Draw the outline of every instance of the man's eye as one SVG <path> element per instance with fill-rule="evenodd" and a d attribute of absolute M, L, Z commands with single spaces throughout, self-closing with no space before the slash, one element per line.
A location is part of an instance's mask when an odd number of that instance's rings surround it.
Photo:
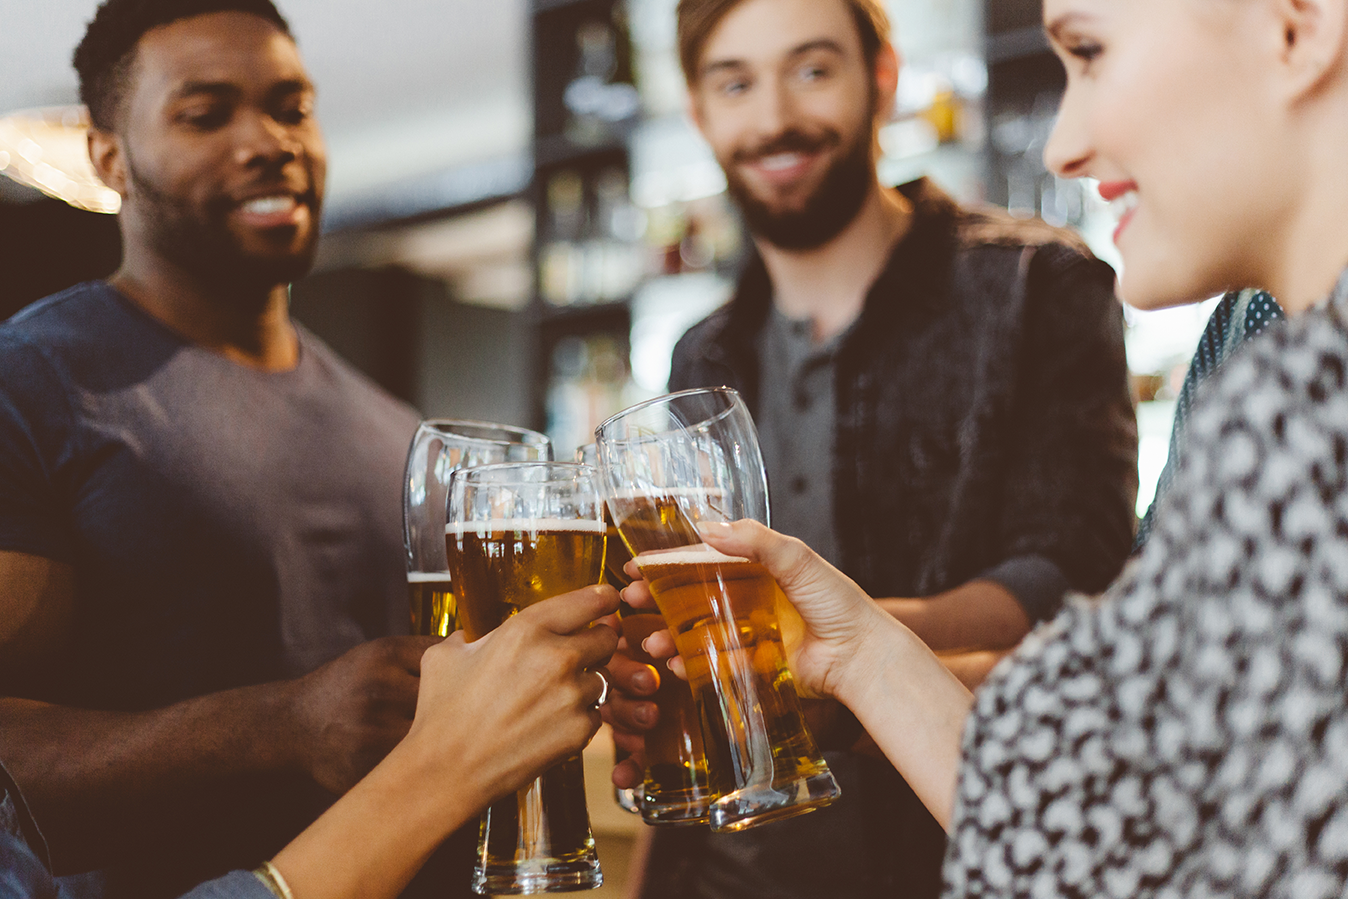
<path fill-rule="evenodd" d="M 312 114 L 312 108 L 311 104 L 304 103 L 284 108 L 277 113 L 276 117 L 279 122 L 291 125 L 299 125 L 309 119 Z"/>
<path fill-rule="evenodd" d="M 735 79 L 724 82 L 720 87 L 719 92 L 727 96 L 736 96 L 741 94 L 748 90 L 749 82 L 744 79 Z"/>
<path fill-rule="evenodd" d="M 808 82 L 813 82 L 821 80 L 827 77 L 829 73 L 826 67 L 815 65 L 805 66 L 798 70 L 798 76 L 801 81 Z"/>
<path fill-rule="evenodd" d="M 227 108 L 219 106 L 210 106 L 208 107 L 194 107 L 180 112 L 177 117 L 178 121 L 193 128 L 205 130 L 217 128 L 228 122 L 229 112 Z"/>

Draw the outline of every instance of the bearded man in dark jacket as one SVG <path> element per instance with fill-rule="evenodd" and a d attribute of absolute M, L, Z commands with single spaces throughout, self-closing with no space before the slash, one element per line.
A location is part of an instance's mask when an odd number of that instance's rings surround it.
<path fill-rule="evenodd" d="M 1098 592 L 1118 574 L 1128 554 L 1135 520 L 1137 442 L 1112 270 L 1072 235 L 1039 222 L 962 208 L 926 180 L 884 190 L 876 179 L 876 130 L 893 103 L 899 68 L 882 5 L 876 0 L 683 0 L 679 9 L 680 49 L 695 121 L 717 155 L 757 247 L 729 304 L 689 331 L 675 349 L 671 389 L 729 384 L 743 392 L 760 430 L 775 528 L 798 537 L 846 572 L 929 644 L 972 687 L 1037 623 L 1054 616 L 1068 590 Z M 945 835 L 891 767 L 861 750 L 827 754 L 844 794 L 834 807 L 735 835 L 693 829 L 656 832 L 646 880 L 646 897 L 937 896 Z M 862 750 L 866 741 L 851 717 L 836 708 L 822 719 L 821 743 Z"/>

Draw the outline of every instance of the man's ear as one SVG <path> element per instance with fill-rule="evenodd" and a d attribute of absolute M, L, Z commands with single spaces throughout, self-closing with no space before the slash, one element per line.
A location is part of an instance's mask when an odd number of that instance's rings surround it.
<path fill-rule="evenodd" d="M 127 169 L 124 149 L 120 139 L 114 134 L 91 125 L 87 137 L 88 154 L 96 174 L 105 185 L 116 192 L 125 199 L 127 192 Z"/>
<path fill-rule="evenodd" d="M 1312 92 L 1333 77 L 1342 77 L 1348 64 L 1348 0 L 1274 0 L 1278 24 L 1281 29 L 1281 59 L 1291 92 L 1297 96 Z"/>
<path fill-rule="evenodd" d="M 894 105 L 901 65 L 901 59 L 898 52 L 892 44 L 886 43 L 877 50 L 874 66 L 874 74 L 876 89 L 877 116 L 883 114 L 887 116 Z"/>

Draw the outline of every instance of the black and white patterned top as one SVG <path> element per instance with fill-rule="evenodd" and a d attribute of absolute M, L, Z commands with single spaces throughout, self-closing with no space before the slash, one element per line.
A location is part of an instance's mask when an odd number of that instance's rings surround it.
<path fill-rule="evenodd" d="M 1145 552 L 1100 601 L 1074 603 L 1033 634 L 979 693 L 965 736 L 963 766 L 944 873 L 946 897 L 1280 897 L 1312 899 L 1348 895 L 1348 271 L 1330 300 L 1248 346 L 1204 387 L 1190 421 L 1190 446 Z"/>

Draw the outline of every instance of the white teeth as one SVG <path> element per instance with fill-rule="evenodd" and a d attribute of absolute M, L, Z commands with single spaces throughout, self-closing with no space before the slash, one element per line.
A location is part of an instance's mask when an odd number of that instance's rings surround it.
<path fill-rule="evenodd" d="M 266 215 L 284 212 L 293 208 L 297 204 L 293 196 L 273 196 L 256 198 L 245 202 L 241 207 L 244 212 L 253 214 Z"/>
<path fill-rule="evenodd" d="M 765 169 L 771 171 L 778 171 L 791 168 L 799 164 L 802 159 L 802 155 L 795 153 L 783 153 L 760 158 L 760 165 Z"/>
<path fill-rule="evenodd" d="M 1136 191 L 1129 191 L 1110 202 L 1111 211 L 1116 218 L 1122 218 L 1137 208 L 1140 201 Z"/>

